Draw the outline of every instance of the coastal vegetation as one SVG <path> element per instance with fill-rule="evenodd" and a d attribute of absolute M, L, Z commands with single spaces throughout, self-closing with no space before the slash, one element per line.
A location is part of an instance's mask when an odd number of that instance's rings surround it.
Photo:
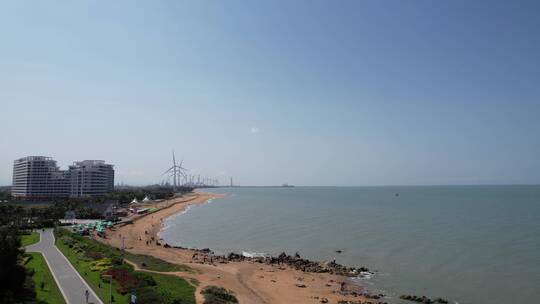
<path fill-rule="evenodd" d="M 36 296 L 37 303 L 61 304 L 66 303 L 58 287 L 42 254 L 40 253 L 27 253 L 25 256 L 24 263 L 25 267 L 28 271 L 28 273 L 32 279 Z"/>
<path fill-rule="evenodd" d="M 0 187 L 0 201 L 9 201 L 11 198 L 11 188 L 9 187 Z"/>
<path fill-rule="evenodd" d="M 124 252 L 124 258 L 130 262 L 135 263 L 139 268 L 152 271 L 163 272 L 194 272 L 189 266 L 181 264 L 173 264 L 151 256 L 145 255 L 141 255 L 133 254 L 128 252 Z"/>
<path fill-rule="evenodd" d="M 3 225 L 17 226 L 21 229 L 34 229 L 39 228 L 54 227 L 58 220 L 64 218 L 67 211 L 74 211 L 77 218 L 99 218 L 100 214 L 96 213 L 92 209 L 85 206 L 83 202 L 75 201 L 63 201 L 48 204 L 34 205 L 29 205 L 9 204 L 0 206 L 0 214 L 3 214 L 0 218 L 0 224 Z"/>
<path fill-rule="evenodd" d="M 109 281 L 108 276 L 112 276 L 112 295 L 115 303 L 128 303 L 129 294 L 136 294 L 139 303 L 163 303 L 167 304 L 188 303 L 195 303 L 195 287 L 182 278 L 176 276 L 135 270 L 131 264 L 125 262 L 124 258 L 131 261 L 144 269 L 159 271 L 165 270 L 172 271 L 190 270 L 186 267 L 172 268 L 170 263 L 152 257 L 131 254 L 70 232 L 64 228 L 55 229 L 56 245 L 104 302 L 109 300 Z"/>
<path fill-rule="evenodd" d="M 25 247 L 36 243 L 39 242 L 40 238 L 40 234 L 34 231 L 25 231 L 20 233 L 21 241 L 21 246 Z"/>
<path fill-rule="evenodd" d="M 162 199 L 167 199 L 176 195 L 192 191 L 192 187 L 181 187 L 176 192 L 170 187 L 160 186 L 137 187 L 122 187 L 104 196 L 91 198 L 77 199 L 60 199 L 52 201 L 40 202 L 29 202 L 14 200 L 0 205 L 0 225 L 5 225 L 16 226 L 22 229 L 33 229 L 38 228 L 53 227 L 58 224 L 59 220 L 65 218 L 68 211 L 73 213 L 74 216 L 79 219 L 98 219 L 103 218 L 103 214 L 98 208 L 101 204 L 112 203 L 126 204 L 130 202 L 135 198 L 142 200 L 145 196 L 155 200 Z M 11 198 L 10 192 L 0 191 L 0 200 Z"/>
<path fill-rule="evenodd" d="M 2 226 L 0 229 L 0 290 L 0 303 L 10 304 L 34 300 L 36 295 L 34 289 L 34 285 L 31 278 L 23 265 L 24 251 L 21 247 L 20 235 L 16 226 Z"/>
<path fill-rule="evenodd" d="M 222 287 L 212 286 L 206 286 L 201 292 L 204 298 L 204 304 L 232 304 L 239 303 L 233 292 L 226 289 Z"/>
<path fill-rule="evenodd" d="M 191 187 L 182 186 L 175 190 L 170 186 L 150 185 L 151 186 L 139 187 L 134 187 L 128 186 L 118 187 L 112 192 L 106 195 L 105 199 L 118 201 L 120 203 L 129 203 L 135 198 L 138 200 L 142 200 L 143 198 L 148 197 L 155 200 L 172 198 L 175 194 L 191 192 L 194 189 Z"/>

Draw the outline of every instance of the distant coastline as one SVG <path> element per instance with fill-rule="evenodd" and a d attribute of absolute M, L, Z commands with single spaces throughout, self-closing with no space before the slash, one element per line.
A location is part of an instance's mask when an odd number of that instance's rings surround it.
<path fill-rule="evenodd" d="M 365 300 L 374 295 L 363 295 L 363 291 L 347 276 L 337 274 L 312 272 L 308 270 L 304 271 L 294 268 L 295 263 L 301 261 L 307 267 L 336 267 L 342 271 L 349 269 L 338 266 L 314 263 L 294 256 L 284 257 L 274 263 L 258 262 L 253 259 L 240 256 L 230 256 L 225 258 L 213 255 L 210 249 L 195 250 L 184 248 L 175 248 L 165 243 L 159 237 L 163 221 L 171 216 L 176 216 L 190 206 L 205 203 L 212 199 L 223 197 L 222 195 L 197 191 L 187 196 L 162 203 L 159 210 L 155 212 L 134 220 L 132 224 L 119 227 L 105 239 L 98 239 L 108 244 L 120 248 L 123 244 L 131 253 L 151 255 L 172 263 L 185 264 L 195 269 L 197 273 L 181 275 L 192 277 L 200 282 L 197 288 L 197 295 L 204 286 L 215 284 L 234 291 L 241 303 L 294 303 L 303 304 L 313 303 L 314 296 L 320 299 L 326 299 L 331 303 L 336 303 L 341 300 L 348 301 L 354 301 Z"/>
<path fill-rule="evenodd" d="M 188 247 L 204 248 L 208 247 L 220 254 L 249 252 L 264 253 L 276 256 L 282 251 L 293 253 L 297 251 L 309 259 L 318 261 L 337 259 L 338 263 L 354 266 L 366 266 L 380 271 L 368 281 L 361 280 L 362 284 L 367 283 L 395 298 L 407 293 L 437 297 L 448 297 L 461 303 L 503 303 L 511 297 L 523 301 L 539 294 L 532 285 L 531 268 L 538 274 L 540 263 L 526 263 L 540 258 L 534 247 L 540 245 L 536 228 L 540 215 L 540 209 L 537 203 L 540 198 L 540 185 L 513 185 L 491 186 L 479 186 L 298 187 L 291 189 L 276 187 L 249 187 L 217 189 L 211 192 L 233 194 L 211 205 L 195 208 L 183 217 L 168 223 L 176 225 L 161 236 L 169 242 Z M 510 285 L 490 265 L 504 265 L 507 275 L 514 278 L 520 287 Z M 501 259 L 505 254 L 504 245 L 514 243 L 521 251 Z M 481 288 L 470 288 L 480 279 L 486 282 Z M 504 301 L 492 298 L 498 289 L 506 291 L 498 297 Z M 503 223 L 512 223 L 517 215 L 522 221 L 509 226 Z M 523 235 L 524 227 L 528 227 L 529 234 Z M 480 244 L 472 249 L 469 244 Z M 525 237 L 528 242 L 518 242 Z"/>

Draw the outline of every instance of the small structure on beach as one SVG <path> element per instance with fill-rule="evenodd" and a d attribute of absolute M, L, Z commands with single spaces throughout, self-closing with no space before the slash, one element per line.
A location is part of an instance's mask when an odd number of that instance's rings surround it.
<path fill-rule="evenodd" d="M 151 201 L 148 196 L 145 196 L 143 200 L 141 201 L 144 203 L 150 203 Z"/>
<path fill-rule="evenodd" d="M 140 202 L 136 199 L 138 198 L 134 198 L 131 202 L 130 204 L 136 204 Z"/>
<path fill-rule="evenodd" d="M 137 215 L 138 214 L 142 214 L 146 213 L 151 209 L 147 208 L 144 208 L 136 210 Z"/>

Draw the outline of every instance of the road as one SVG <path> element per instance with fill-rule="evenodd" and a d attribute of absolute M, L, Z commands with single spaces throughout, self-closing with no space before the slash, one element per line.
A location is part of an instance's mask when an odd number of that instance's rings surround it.
<path fill-rule="evenodd" d="M 85 294 L 88 289 L 89 292 L 88 303 L 103 304 L 102 302 L 73 267 L 66 258 L 57 248 L 54 243 L 53 229 L 47 229 L 38 232 L 41 234 L 40 242 L 26 247 L 26 252 L 38 252 L 42 253 L 65 299 L 68 304 L 87 304 Z"/>

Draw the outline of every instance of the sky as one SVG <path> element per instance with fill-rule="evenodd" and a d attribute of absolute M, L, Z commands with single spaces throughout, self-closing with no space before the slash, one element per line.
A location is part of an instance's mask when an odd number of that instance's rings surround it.
<path fill-rule="evenodd" d="M 210 1 L 0 1 L 0 185 L 11 184 L 13 160 L 29 155 L 52 156 L 63 169 L 74 161 L 99 158 L 115 165 L 117 183 L 140 185 L 160 182 L 167 177 L 161 175 L 171 164 L 172 149 L 191 173 L 218 177 L 223 184 L 232 176 L 239 185 L 353 185 L 540 184 L 540 2 L 536 1 L 220 1 Z"/>

